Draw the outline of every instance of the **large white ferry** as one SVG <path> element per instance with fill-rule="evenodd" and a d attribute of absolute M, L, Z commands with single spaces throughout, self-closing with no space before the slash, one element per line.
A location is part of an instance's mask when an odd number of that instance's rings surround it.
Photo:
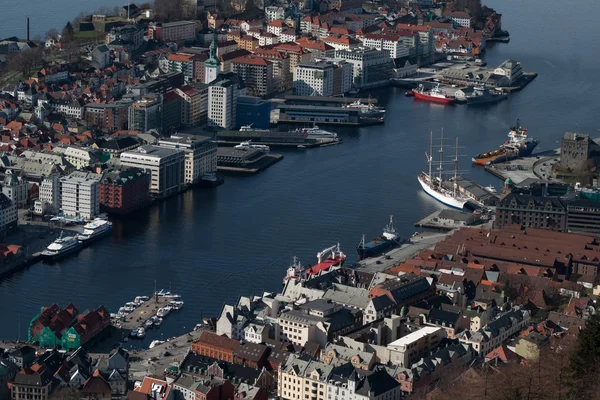
<path fill-rule="evenodd" d="M 61 235 L 53 242 L 42 252 L 42 256 L 49 259 L 57 259 L 66 255 L 74 252 L 80 249 L 82 246 L 81 242 L 77 240 L 77 238 L 73 236 L 69 236 L 63 237 L 62 233 L 61 231 Z"/>
<path fill-rule="evenodd" d="M 80 241 L 84 242 L 93 240 L 103 236 L 109 233 L 112 229 L 112 223 L 106 220 L 102 219 L 95 219 L 95 220 L 85 225 L 80 233 L 75 237 Z"/>

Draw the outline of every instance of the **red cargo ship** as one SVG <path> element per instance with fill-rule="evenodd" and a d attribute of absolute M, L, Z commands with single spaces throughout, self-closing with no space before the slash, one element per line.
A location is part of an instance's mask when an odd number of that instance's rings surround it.
<path fill-rule="evenodd" d="M 451 104 L 455 102 L 455 98 L 447 95 L 440 89 L 438 84 L 433 88 L 429 90 L 425 90 L 424 86 L 421 84 L 418 89 L 413 89 L 412 93 L 416 99 L 443 104 Z"/>
<path fill-rule="evenodd" d="M 333 267 L 342 266 L 346 258 L 346 256 L 340 249 L 339 243 L 318 253 L 317 254 L 318 263 L 308 268 L 302 267 L 295 257 L 293 263 L 288 269 L 287 275 L 284 279 L 284 283 L 291 278 L 297 278 L 306 279 L 311 277 L 320 275 L 322 273 L 327 273 Z M 325 259 L 322 257 L 328 253 L 331 254 Z"/>

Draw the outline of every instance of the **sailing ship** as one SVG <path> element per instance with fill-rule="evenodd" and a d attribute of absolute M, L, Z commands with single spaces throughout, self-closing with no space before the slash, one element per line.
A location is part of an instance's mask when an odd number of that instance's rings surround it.
<path fill-rule="evenodd" d="M 432 173 L 432 166 L 433 158 L 431 154 L 433 146 L 433 135 L 430 136 L 430 155 L 425 154 L 428 164 L 428 172 L 421 172 L 418 177 L 419 182 L 426 193 L 443 204 L 456 208 L 461 209 L 469 202 L 469 198 L 461 193 L 458 187 L 457 181 L 458 165 L 458 137 L 456 140 L 456 156 L 454 162 L 455 171 L 453 180 L 443 181 L 443 134 L 442 132 L 439 154 L 439 175 L 435 177 Z"/>

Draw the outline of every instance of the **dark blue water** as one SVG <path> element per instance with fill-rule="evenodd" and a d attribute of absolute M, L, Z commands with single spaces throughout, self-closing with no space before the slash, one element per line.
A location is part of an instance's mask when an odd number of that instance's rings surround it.
<path fill-rule="evenodd" d="M 523 91 L 512 95 L 509 100 L 487 108 L 447 107 L 418 102 L 404 96 L 400 88 L 373 92 L 387 108 L 386 125 L 342 133 L 343 145 L 286 154 L 283 161 L 256 176 L 227 178 L 225 185 L 213 190 L 195 190 L 169 200 L 124 221 L 115 221 L 113 236 L 54 266 L 39 264 L 0 283 L 0 338 L 16 338 L 19 315 L 21 319 L 21 337 L 25 337 L 28 322 L 43 304 L 74 302 L 81 310 L 103 304 L 114 309 L 137 296 L 150 294 L 156 281 L 159 288 L 172 286 L 173 291 L 181 294 L 185 303 L 184 310 L 168 316 L 160 330 L 152 331 L 142 343 L 147 344 L 158 335 L 170 336 L 187 331 L 204 316 L 217 315 L 225 302 L 235 302 L 239 296 L 278 290 L 291 258 L 296 254 L 303 263 L 314 262 L 317 251 L 339 241 L 343 250 L 355 259 L 354 249 L 364 232 L 369 238 L 380 233 L 390 214 L 394 214 L 402 234 L 409 235 L 415 231 L 414 222 L 441 206 L 422 192 L 415 177 L 424 166 L 424 152 L 428 149 L 429 131 L 439 132 L 443 126 L 446 137 L 460 137 L 463 168 L 469 171 L 469 177 L 481 184 L 501 185 L 500 181 L 468 163 L 472 154 L 490 150 L 504 141 L 509 128 L 519 117 L 532 136 L 541 140 L 540 150 L 555 148 L 563 132 L 576 130 L 600 137 L 597 114 L 599 109 L 596 55 L 589 50 L 594 49 L 594 0 L 579 1 L 577 15 L 560 12 L 541 0 L 528 1 L 505 0 L 489 2 L 504 15 L 504 28 L 511 32 L 511 43 L 490 46 L 485 58 L 491 66 L 510 58 L 520 60 L 525 70 L 539 72 L 539 77 Z"/>

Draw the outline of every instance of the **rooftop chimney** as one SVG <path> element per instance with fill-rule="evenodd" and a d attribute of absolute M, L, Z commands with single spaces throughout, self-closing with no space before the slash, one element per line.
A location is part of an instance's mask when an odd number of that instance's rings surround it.
<path fill-rule="evenodd" d="M 30 20 L 28 16 L 27 19 L 27 38 L 26 38 L 29 43 L 30 40 Z"/>

